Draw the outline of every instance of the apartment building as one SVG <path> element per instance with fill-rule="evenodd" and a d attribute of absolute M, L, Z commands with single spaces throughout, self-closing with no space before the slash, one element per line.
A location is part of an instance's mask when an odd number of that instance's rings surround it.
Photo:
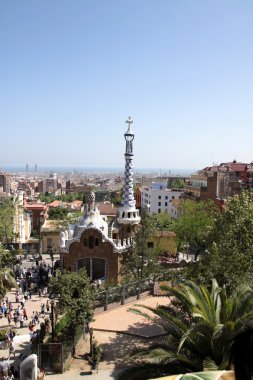
<path fill-rule="evenodd" d="M 174 207 L 172 201 L 180 199 L 180 197 L 183 193 L 183 189 L 168 189 L 165 183 L 154 183 L 147 187 L 145 186 L 141 187 L 141 207 L 147 209 L 150 214 L 161 213 L 165 212 L 169 214 L 173 217 L 175 217 Z"/>

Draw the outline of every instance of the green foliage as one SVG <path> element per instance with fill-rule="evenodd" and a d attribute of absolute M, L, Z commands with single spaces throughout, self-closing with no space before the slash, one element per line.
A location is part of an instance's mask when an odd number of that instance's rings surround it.
<path fill-rule="evenodd" d="M 102 355 L 102 353 L 101 348 L 96 340 L 94 340 L 92 344 L 93 345 L 92 350 L 91 362 L 95 364 L 95 363 L 99 363 L 101 359 Z"/>
<path fill-rule="evenodd" d="M 11 243 L 14 239 L 15 235 L 14 234 L 14 221 L 15 207 L 14 202 L 12 198 L 6 198 L 0 205 L 0 242 L 7 244 Z"/>
<path fill-rule="evenodd" d="M 177 178 L 173 180 L 170 187 L 175 189 L 178 188 L 178 189 L 181 188 L 183 189 L 185 187 L 185 183 L 183 179 Z"/>
<path fill-rule="evenodd" d="M 122 189 L 118 191 L 112 191 L 110 194 L 110 200 L 114 205 L 115 207 L 119 207 L 121 205 L 122 199 L 123 189 Z"/>
<path fill-rule="evenodd" d="M 47 203 L 47 204 L 51 203 L 56 200 L 60 200 L 64 202 L 71 202 L 77 200 L 83 200 L 83 194 L 79 193 L 68 194 L 64 194 L 56 196 L 52 194 L 45 194 L 41 193 L 39 196 L 39 199 L 43 202 Z"/>
<path fill-rule="evenodd" d="M 253 203 L 250 193 L 244 192 L 239 195 L 234 196 L 228 199 L 227 208 L 221 214 L 217 216 L 207 249 L 209 254 L 205 255 L 198 265 L 190 270 L 188 274 L 192 278 L 201 283 L 207 283 L 211 278 L 215 277 L 219 281 L 220 285 L 226 285 L 230 292 L 240 284 L 253 284 Z"/>
<path fill-rule="evenodd" d="M 128 280 L 148 277 L 151 274 L 155 273 L 159 268 L 157 261 L 157 254 L 156 250 L 151 249 L 147 247 L 147 242 L 148 238 L 152 233 L 154 229 L 151 217 L 147 214 L 146 210 L 141 210 L 141 222 L 137 229 L 135 234 L 133 243 L 131 247 L 122 256 L 122 261 L 121 274 L 128 277 Z"/>
<path fill-rule="evenodd" d="M 253 318 L 253 290 L 248 287 L 238 287 L 229 298 L 225 287 L 220 288 L 214 279 L 210 291 L 204 286 L 199 286 L 192 282 L 188 282 L 173 288 L 164 287 L 172 297 L 168 307 L 164 307 L 152 308 L 141 305 L 131 309 L 132 312 L 145 316 L 154 323 L 162 326 L 169 335 L 161 342 L 155 343 L 147 348 L 134 350 L 131 356 L 136 359 L 146 360 L 148 372 L 142 374 L 142 379 L 148 379 L 153 365 L 157 370 L 157 364 L 160 365 L 164 374 L 173 374 L 198 371 L 202 371 L 206 369 L 228 369 L 230 352 L 233 337 L 238 333 L 242 326 Z M 152 311 L 155 316 L 151 317 L 145 310 Z M 145 363 L 142 362 L 140 367 L 145 368 Z M 134 377 L 129 377 L 132 379 L 138 379 Z"/>
<path fill-rule="evenodd" d="M 213 202 L 214 201 L 209 201 L 197 202 L 189 200 L 185 200 L 181 206 L 181 211 L 182 215 L 176 221 L 174 227 L 174 232 L 176 233 L 178 245 L 179 249 L 183 243 L 188 243 L 195 246 L 199 251 L 204 250 L 206 246 L 211 232 L 214 226 L 217 210 Z"/>
<path fill-rule="evenodd" d="M 51 279 L 52 290 L 52 294 L 57 300 L 57 306 L 59 309 L 60 314 L 64 315 L 68 322 L 68 326 L 72 326 L 74 327 L 84 323 L 84 320 L 89 323 L 92 319 L 94 307 L 94 292 L 90 286 L 88 278 L 84 269 L 82 269 L 77 272 L 72 272 L 60 274 L 56 277 Z"/>
<path fill-rule="evenodd" d="M 12 288 L 12 287 L 16 287 L 16 283 L 13 271 L 9 266 L 13 267 L 12 266 L 12 265 L 15 259 L 15 252 L 11 252 L 7 250 L 5 250 L 0 244 L 0 296 L 1 298 L 5 296 L 6 292 Z"/>
<path fill-rule="evenodd" d="M 11 328 L 1 328 L 0 331 L 0 341 L 4 341 L 5 339 L 5 334 L 8 333 L 9 333 L 10 329 Z M 16 336 L 18 331 L 17 330 L 17 329 L 12 329 L 14 332 Z"/>
<path fill-rule="evenodd" d="M 59 337 L 60 337 L 66 332 L 68 328 L 71 324 L 71 322 L 66 315 L 65 315 L 61 317 L 61 318 L 58 322 L 55 327 L 55 335 Z"/>
<path fill-rule="evenodd" d="M 61 220 L 66 218 L 69 212 L 67 208 L 57 207 L 50 207 L 48 214 L 49 215 L 49 219 L 57 220 Z"/>
<path fill-rule="evenodd" d="M 159 231 L 169 231 L 173 230 L 175 222 L 168 213 L 162 212 L 164 213 L 159 213 L 151 215 L 150 218 L 153 229 Z"/>

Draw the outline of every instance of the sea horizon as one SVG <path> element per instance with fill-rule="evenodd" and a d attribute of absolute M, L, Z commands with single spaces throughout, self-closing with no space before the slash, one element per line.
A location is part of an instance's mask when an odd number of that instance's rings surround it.
<path fill-rule="evenodd" d="M 1 170 L 5 173 L 30 173 L 32 174 L 57 172 L 55 173 L 71 173 L 75 174 L 82 173 L 101 173 L 105 174 L 106 173 L 111 174 L 124 173 L 125 168 L 119 167 L 77 167 L 69 166 L 71 167 L 63 166 L 37 166 L 37 172 L 34 167 L 29 167 L 29 170 L 27 171 L 25 166 L 5 165 L 7 166 L 2 165 Z M 152 174 L 157 176 L 170 175 L 188 175 L 194 173 L 198 169 L 193 169 L 163 168 L 141 168 L 136 167 L 134 170 L 134 174 Z"/>

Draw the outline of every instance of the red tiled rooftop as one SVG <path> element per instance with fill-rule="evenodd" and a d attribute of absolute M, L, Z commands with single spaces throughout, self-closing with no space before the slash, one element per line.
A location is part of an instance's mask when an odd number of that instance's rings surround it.
<path fill-rule="evenodd" d="M 117 208 L 115 208 L 113 204 L 109 203 L 99 202 L 98 205 L 99 210 L 101 215 L 111 215 L 116 216 L 117 214 Z"/>
<path fill-rule="evenodd" d="M 56 200 L 55 200 L 49 204 L 47 205 L 50 207 L 60 207 L 62 205 L 62 201 Z"/>

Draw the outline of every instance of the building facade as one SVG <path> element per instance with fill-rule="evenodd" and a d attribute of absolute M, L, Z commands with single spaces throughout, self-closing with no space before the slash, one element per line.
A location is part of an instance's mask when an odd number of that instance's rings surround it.
<path fill-rule="evenodd" d="M 140 221 L 139 211 L 136 207 L 135 203 L 133 185 L 133 145 L 134 135 L 131 128 L 132 121 L 130 117 L 127 121 L 128 127 L 127 131 L 124 135 L 126 144 L 125 155 L 125 179 L 123 197 L 122 203 L 118 209 L 115 218 L 112 214 L 109 220 L 101 213 L 95 199 L 95 193 L 91 191 L 88 197 L 85 211 L 83 217 L 80 222 L 72 226 L 67 230 L 61 232 L 59 245 L 61 252 L 61 265 L 65 270 L 74 271 L 84 267 L 91 281 L 100 279 L 116 283 L 120 282 L 120 273 L 121 257 L 133 243 L 133 238 L 136 228 Z"/>
<path fill-rule="evenodd" d="M 183 189 L 168 189 L 165 183 L 154 183 L 148 187 L 141 187 L 141 207 L 146 209 L 150 214 L 163 213 L 163 212 L 168 213 L 171 217 L 175 217 L 172 201 L 180 199 L 180 197 L 183 193 Z"/>

